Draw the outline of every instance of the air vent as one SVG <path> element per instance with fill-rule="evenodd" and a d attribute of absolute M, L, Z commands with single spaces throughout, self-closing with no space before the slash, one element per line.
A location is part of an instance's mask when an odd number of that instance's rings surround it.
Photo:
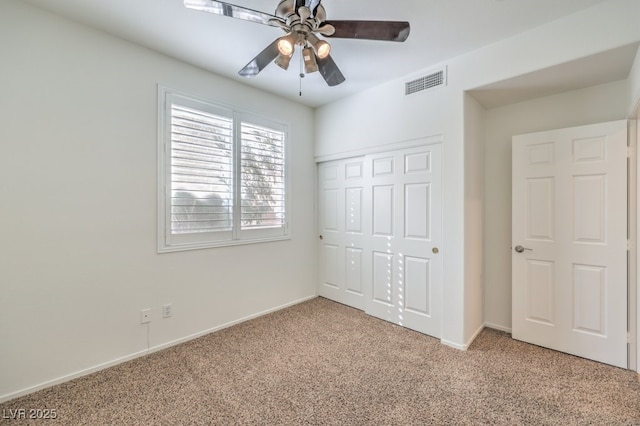
<path fill-rule="evenodd" d="M 446 77 L 445 70 L 444 68 L 425 76 L 405 83 L 405 95 L 408 95 L 434 88 L 441 86 L 446 85 Z"/>

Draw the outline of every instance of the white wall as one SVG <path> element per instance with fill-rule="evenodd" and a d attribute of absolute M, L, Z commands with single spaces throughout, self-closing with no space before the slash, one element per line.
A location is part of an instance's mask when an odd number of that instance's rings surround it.
<path fill-rule="evenodd" d="M 634 118 L 632 127 L 635 127 L 635 144 L 636 156 L 635 160 L 636 172 L 636 191 L 634 200 L 635 202 L 636 214 L 635 229 L 636 247 L 635 245 L 636 255 L 636 263 L 635 268 L 632 272 L 636 279 L 636 285 L 635 289 L 636 293 L 636 348 L 636 371 L 640 372 L 640 289 L 638 283 L 638 267 L 640 264 L 640 252 L 638 249 L 638 242 L 640 239 L 638 233 L 638 223 L 640 223 L 640 208 L 638 204 L 638 188 L 640 188 L 640 173 L 638 173 L 638 164 L 640 164 L 639 158 L 638 147 L 640 143 L 640 107 L 634 111 Z"/>
<path fill-rule="evenodd" d="M 465 214 L 464 232 L 465 240 L 465 288 L 464 292 L 465 304 L 464 335 L 474 337 L 482 330 L 484 323 L 484 273 L 485 252 L 484 247 L 485 240 L 484 229 L 485 167 L 485 108 L 467 93 L 464 100 L 464 142 Z"/>
<path fill-rule="evenodd" d="M 486 111 L 486 165 L 485 182 L 486 186 L 485 205 L 485 269 L 486 273 L 485 288 L 485 318 L 487 325 L 500 329 L 511 330 L 511 152 L 511 139 L 513 135 L 596 123 L 627 118 L 627 81 L 620 81 L 580 90 L 573 91 L 492 109 Z"/>
<path fill-rule="evenodd" d="M 635 137 L 635 141 L 636 157 L 636 188 L 640 187 L 640 175 L 637 171 L 637 166 L 639 162 L 638 143 L 640 143 L 640 126 L 638 122 L 640 118 L 640 48 L 637 53 L 628 79 L 629 105 L 629 117 L 633 119 L 630 129 Z M 638 311 L 640 308 L 640 289 L 636 286 L 636 355 L 637 357 L 636 370 L 640 372 L 640 335 L 637 334 L 640 329 L 640 315 Z M 637 281 L 637 267 L 640 263 L 640 255 L 636 246 L 636 257 L 637 262 L 636 267 L 632 272 L 635 276 Z M 638 237 L 637 232 L 637 226 L 640 221 L 640 208 L 637 212 L 635 225 L 636 229 L 636 242 Z M 638 194 L 636 193 L 635 202 L 638 209 Z"/>
<path fill-rule="evenodd" d="M 440 134 L 444 135 L 443 177 L 444 197 L 444 244 L 442 253 L 444 261 L 443 316 L 442 342 L 464 349 L 473 338 L 477 312 L 482 309 L 483 299 L 477 295 L 477 275 L 464 270 L 463 265 L 468 265 L 465 256 L 471 254 L 464 245 L 473 241 L 473 237 L 466 237 L 465 220 L 468 211 L 465 205 L 465 158 L 468 167 L 472 157 L 464 152 L 473 145 L 465 142 L 465 135 L 473 134 L 465 129 L 464 106 L 465 91 L 626 45 L 640 40 L 640 26 L 637 21 L 640 11 L 640 3 L 636 0 L 613 0 L 448 61 L 448 87 L 436 91 L 403 97 L 403 83 L 416 76 L 427 74 L 429 70 L 425 70 L 320 108 L 316 111 L 316 156 L 335 155 L 353 150 Z"/>
<path fill-rule="evenodd" d="M 634 116 L 640 112 L 640 50 L 639 48 L 635 58 L 635 60 L 631 70 L 628 78 L 629 86 L 629 109 L 628 107 L 629 114 Z"/>
<path fill-rule="evenodd" d="M 0 198 L 2 205 L 0 227 L 0 342 L 0 401 L 94 368 L 141 353 L 147 349 L 147 326 L 140 324 L 140 308 L 152 308 L 152 320 L 148 328 L 149 347 L 162 346 L 223 325 L 315 295 L 315 220 L 313 140 L 309 130 L 314 123 L 312 110 L 184 64 L 148 50 L 54 16 L 14 0 L 0 1 L 0 84 L 3 90 L 0 99 Z M 157 84 L 250 110 L 290 124 L 292 197 L 291 220 L 293 238 L 289 241 L 163 254 L 156 254 L 156 169 Z M 165 303 L 173 303 L 173 318 L 160 319 L 160 306 Z"/>

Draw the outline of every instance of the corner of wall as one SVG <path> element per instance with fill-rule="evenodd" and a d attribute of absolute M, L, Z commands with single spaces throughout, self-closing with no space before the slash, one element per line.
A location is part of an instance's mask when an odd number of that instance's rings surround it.
<path fill-rule="evenodd" d="M 628 77 L 629 87 L 630 102 L 629 107 L 629 115 L 637 117 L 640 112 L 640 48 L 639 48 L 636 55 L 635 59 Z"/>
<path fill-rule="evenodd" d="M 484 235 L 485 187 L 484 180 L 485 160 L 485 108 L 469 94 L 464 92 L 464 116 L 463 120 L 464 130 L 464 238 L 464 341 L 471 341 L 481 328 L 484 322 Z"/>

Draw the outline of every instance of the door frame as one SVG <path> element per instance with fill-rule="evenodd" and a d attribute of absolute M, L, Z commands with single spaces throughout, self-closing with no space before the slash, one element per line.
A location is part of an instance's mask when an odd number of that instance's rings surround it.
<path fill-rule="evenodd" d="M 640 117 L 640 105 L 639 103 L 635 113 L 628 121 L 628 216 L 629 220 L 628 227 L 628 237 L 630 241 L 628 272 L 628 307 L 629 317 L 628 326 L 629 368 L 636 371 L 640 372 L 640 340 L 638 334 L 640 327 L 640 317 L 637 312 L 640 307 L 640 291 L 638 291 L 638 266 L 640 262 L 640 253 L 637 248 L 638 240 L 638 225 L 640 210 L 638 206 L 638 188 L 640 188 L 640 177 L 638 173 L 638 141 L 640 141 L 640 126 L 638 122 Z"/>

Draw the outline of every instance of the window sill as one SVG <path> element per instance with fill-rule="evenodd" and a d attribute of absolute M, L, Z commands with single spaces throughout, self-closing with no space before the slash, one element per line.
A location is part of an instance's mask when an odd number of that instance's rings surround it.
<path fill-rule="evenodd" d="M 242 245 L 275 242 L 288 240 L 292 240 L 290 234 L 277 237 L 259 238 L 252 239 L 234 240 L 210 242 L 196 243 L 175 244 L 170 246 L 163 245 L 158 247 L 157 252 L 159 254 L 175 252 L 197 250 L 215 248 L 229 247 Z"/>

